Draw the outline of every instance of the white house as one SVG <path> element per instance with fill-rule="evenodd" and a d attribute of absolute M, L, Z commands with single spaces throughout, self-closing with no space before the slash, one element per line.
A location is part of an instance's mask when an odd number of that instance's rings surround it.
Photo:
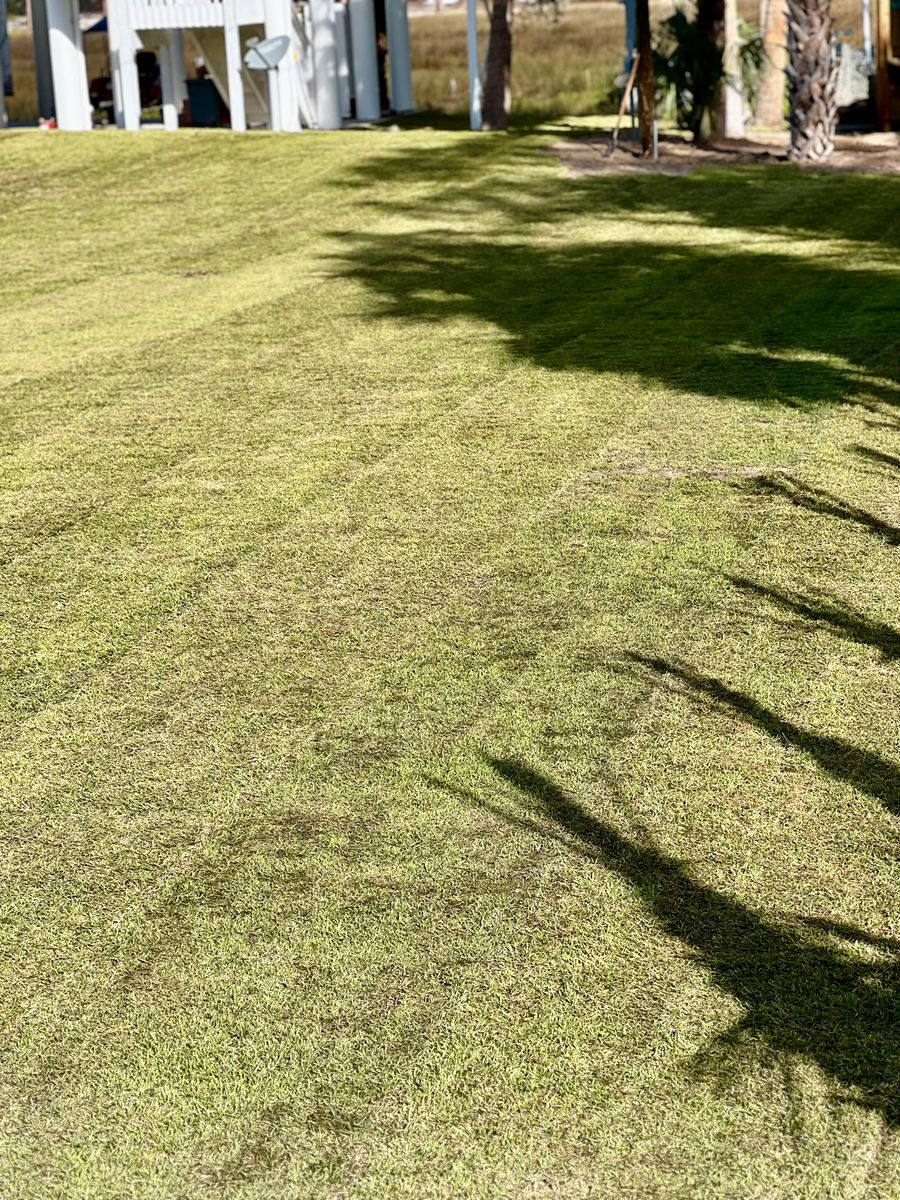
<path fill-rule="evenodd" d="M 287 132 L 305 129 L 339 129 L 353 111 L 358 121 L 371 121 L 381 116 L 377 57 L 374 0 L 307 0 L 296 6 L 292 0 L 108 0 L 107 15 L 115 120 L 119 129 L 138 130 L 141 110 L 136 53 L 143 49 L 153 50 L 159 58 L 164 126 L 175 130 L 186 93 L 183 33 L 190 31 L 214 83 L 230 111 L 232 129 L 242 131 L 252 126 Z M 92 117 L 77 0 L 32 0 L 38 75 L 50 73 L 57 126 L 64 130 L 89 130 Z M 406 0 L 386 0 L 387 43 L 391 108 L 398 113 L 412 110 L 412 95 Z M 251 71 L 243 60 L 254 39 L 285 38 L 288 50 L 270 71 Z M 42 64 L 38 31 L 45 19 L 50 62 Z"/>

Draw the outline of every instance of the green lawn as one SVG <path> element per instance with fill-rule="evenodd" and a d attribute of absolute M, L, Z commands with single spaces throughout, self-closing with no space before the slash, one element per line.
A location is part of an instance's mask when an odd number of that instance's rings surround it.
<path fill-rule="evenodd" d="M 781 166 L 569 181 L 535 136 L 506 139 L 424 131 L 333 135 L 4 135 L 0 141 L 0 390 L 2 409 L 3 1034 L 0 1191 L 4 1199 L 533 1200 L 600 1198 L 896 1198 L 900 1193 L 900 735 L 898 724 L 900 481 L 900 180 L 802 173 Z"/>

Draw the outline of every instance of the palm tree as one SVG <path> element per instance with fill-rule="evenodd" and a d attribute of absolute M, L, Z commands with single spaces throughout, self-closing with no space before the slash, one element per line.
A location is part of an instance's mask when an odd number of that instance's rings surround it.
<path fill-rule="evenodd" d="M 837 69 L 830 0 L 788 0 L 788 41 L 789 63 L 787 70 L 789 84 L 791 141 L 790 156 L 794 160 L 821 161 L 833 152 L 837 113 L 836 95 Z"/>

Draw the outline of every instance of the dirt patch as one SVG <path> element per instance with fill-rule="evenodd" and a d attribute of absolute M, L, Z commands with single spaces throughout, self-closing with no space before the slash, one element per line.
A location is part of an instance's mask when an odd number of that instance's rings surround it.
<path fill-rule="evenodd" d="M 658 161 L 642 158 L 638 149 L 629 139 L 631 134 L 626 129 L 613 155 L 606 157 L 611 138 L 594 136 L 556 143 L 550 149 L 571 178 L 602 174 L 658 173 L 673 175 L 687 174 L 701 166 L 713 164 L 719 165 L 787 163 L 789 136 L 787 132 L 760 133 L 746 139 L 717 139 L 702 147 L 695 145 L 685 137 L 670 135 L 660 139 Z M 900 136 L 895 133 L 862 133 L 838 136 L 833 156 L 822 164 L 796 165 L 797 169 L 836 172 L 900 173 Z"/>

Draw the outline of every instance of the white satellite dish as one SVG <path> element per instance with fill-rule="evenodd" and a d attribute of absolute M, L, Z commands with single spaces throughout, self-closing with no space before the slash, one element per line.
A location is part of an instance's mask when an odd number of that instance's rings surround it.
<path fill-rule="evenodd" d="M 244 57 L 244 63 L 248 69 L 261 71 L 274 69 L 285 55 L 290 45 L 290 40 L 288 36 L 282 35 L 260 41 L 252 40 L 247 43 L 248 48 Z"/>

